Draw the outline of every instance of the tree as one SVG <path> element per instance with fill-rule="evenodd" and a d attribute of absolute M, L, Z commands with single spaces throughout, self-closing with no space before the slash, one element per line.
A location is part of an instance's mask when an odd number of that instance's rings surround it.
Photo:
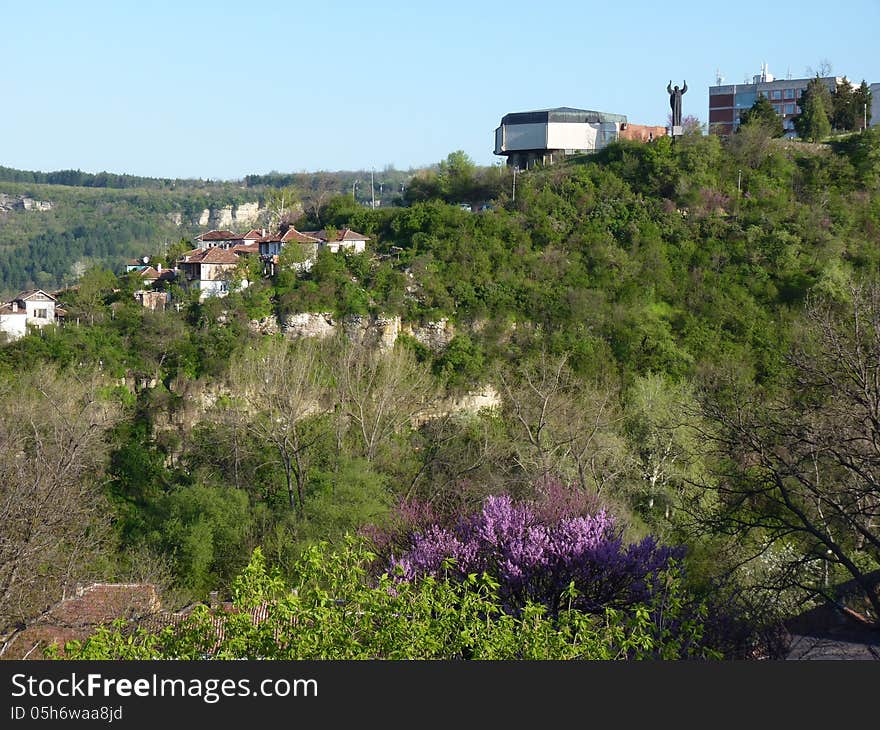
<path fill-rule="evenodd" d="M 278 230 L 282 225 L 292 224 L 301 214 L 303 209 L 298 190 L 291 186 L 270 189 L 265 193 L 264 204 L 269 216 L 268 220 L 269 228 Z"/>
<path fill-rule="evenodd" d="M 17 373 L 16 378 L 0 383 L 0 559 L 0 628 L 28 621 L 66 589 L 89 574 L 92 561 L 109 536 L 106 531 L 108 510 L 101 493 L 101 480 L 109 453 L 104 432 L 118 420 L 118 409 L 100 394 L 101 381 L 72 371 L 60 372 L 45 366 L 34 371 Z"/>
<path fill-rule="evenodd" d="M 827 588 L 831 574 L 848 575 L 860 589 L 869 621 L 880 626 L 880 598 L 876 578 L 868 575 L 880 562 L 880 285 L 873 283 L 850 288 L 850 301 L 844 305 L 829 301 L 811 301 L 787 359 L 791 370 L 784 387 L 775 392 L 731 384 L 707 390 L 704 408 L 714 427 L 704 437 L 717 448 L 716 485 L 708 487 L 716 494 L 717 502 L 701 514 L 702 524 L 717 533 L 753 538 L 756 554 L 770 554 L 778 562 L 777 587 L 793 587 L 836 601 Z"/>
<path fill-rule="evenodd" d="M 315 344 L 307 340 L 292 343 L 286 339 L 268 339 L 261 348 L 246 351 L 230 366 L 230 385 L 239 402 L 240 412 L 246 428 L 255 439 L 270 445 L 283 472 L 289 507 L 303 515 L 310 450 L 318 437 L 307 428 L 306 419 L 319 413 L 322 390 L 321 377 L 321 361 Z"/>
<path fill-rule="evenodd" d="M 608 385 L 586 383 L 576 377 L 569 368 L 566 356 L 553 357 L 541 352 L 539 357 L 522 362 L 511 371 L 499 370 L 498 377 L 504 402 L 504 409 L 511 427 L 516 461 L 528 481 L 545 482 L 553 476 L 576 480 L 582 490 L 599 495 L 608 486 L 616 481 L 628 467 L 628 457 L 624 442 L 614 430 L 614 425 L 622 420 L 616 405 L 617 390 Z"/>
<path fill-rule="evenodd" d="M 505 611 L 494 578 L 474 574 L 465 580 L 434 579 L 405 582 L 386 574 L 375 579 L 371 566 L 373 556 L 363 543 L 350 538 L 334 549 L 326 541 L 305 550 L 295 566 L 296 581 L 289 587 L 277 570 L 270 569 L 261 549 L 254 550 L 250 563 L 233 583 L 233 608 L 216 612 L 201 604 L 181 623 L 153 632 L 120 624 L 102 628 L 85 640 L 47 648 L 47 656 L 68 659 L 275 659 L 300 660 L 405 659 L 490 660 L 723 658 L 705 637 L 706 608 L 685 589 L 680 570 L 674 567 L 651 578 L 661 587 L 654 599 L 624 612 L 609 608 L 597 616 L 569 607 L 552 616 L 542 604 L 529 601 L 517 615 Z"/>
<path fill-rule="evenodd" d="M 416 415 L 426 410 L 436 397 L 437 388 L 429 369 L 418 362 L 408 347 L 395 347 L 387 352 L 366 343 L 355 342 L 341 337 L 330 359 L 329 368 L 335 379 L 336 400 L 341 410 L 340 414 L 358 443 L 361 454 L 369 461 L 376 459 L 380 449 L 396 434 L 412 426 Z"/>
<path fill-rule="evenodd" d="M 811 80 L 803 93 L 799 102 L 801 113 L 792 120 L 799 136 L 803 139 L 810 141 L 818 141 L 828 136 L 831 132 L 831 124 L 829 116 L 833 109 L 833 101 L 827 88 L 818 75 Z"/>
<path fill-rule="evenodd" d="M 772 137 L 781 137 L 785 134 L 782 119 L 764 94 L 760 94 L 751 108 L 742 113 L 740 117 L 741 127 L 746 125 L 753 124 L 761 125 L 767 128 Z"/>
<path fill-rule="evenodd" d="M 119 284 L 116 276 L 110 271 L 100 266 L 92 266 L 81 277 L 74 293 L 70 299 L 71 315 L 79 319 L 81 318 L 91 324 L 102 319 L 106 310 L 106 302 L 107 298 Z"/>
<path fill-rule="evenodd" d="M 858 88 L 853 92 L 855 112 L 857 122 L 854 129 L 867 129 L 872 119 L 872 93 L 866 81 L 864 79 Z"/>
<path fill-rule="evenodd" d="M 857 108 L 857 102 L 855 94 L 855 90 L 847 78 L 843 77 L 841 81 L 837 83 L 834 91 L 831 95 L 832 101 L 832 106 L 829 114 L 833 129 L 843 131 L 853 130 L 860 126 L 862 116 L 860 107 Z"/>

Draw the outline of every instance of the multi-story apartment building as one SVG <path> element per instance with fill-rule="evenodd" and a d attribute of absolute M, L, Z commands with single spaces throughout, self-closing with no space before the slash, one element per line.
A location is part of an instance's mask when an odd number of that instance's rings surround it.
<path fill-rule="evenodd" d="M 788 79 L 776 79 L 769 73 L 764 65 L 760 74 L 755 75 L 751 83 L 728 85 L 718 85 L 709 87 L 709 132 L 719 134 L 731 134 L 740 123 L 740 115 L 752 107 L 760 94 L 765 95 L 783 120 L 786 136 L 796 136 L 792 119 L 801 112 L 797 102 L 812 78 Z M 827 76 L 820 79 L 833 93 L 841 79 L 841 77 Z"/>

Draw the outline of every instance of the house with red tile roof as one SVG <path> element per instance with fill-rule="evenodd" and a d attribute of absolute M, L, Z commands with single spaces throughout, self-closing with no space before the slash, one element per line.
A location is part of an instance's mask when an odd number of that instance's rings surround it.
<path fill-rule="evenodd" d="M 251 248 L 247 253 L 238 253 L 231 248 L 224 248 L 219 246 L 204 249 L 198 248 L 186 253 L 176 262 L 181 273 L 184 286 L 198 290 L 200 300 L 212 296 L 225 296 L 232 290 L 234 275 L 240 260 L 240 255 L 254 255 L 258 249 Z M 244 288 L 250 284 L 247 280 L 242 280 L 237 286 Z"/>
<path fill-rule="evenodd" d="M 40 289 L 23 291 L 10 301 L 0 306 L 0 333 L 5 333 L 7 341 L 12 341 L 24 336 L 27 332 L 27 325 L 39 328 L 56 323 L 56 318 L 61 315 L 63 310 L 57 307 L 57 299 L 52 295 Z"/>
<path fill-rule="evenodd" d="M 230 248 L 238 244 L 246 243 L 243 236 L 228 230 L 218 230 L 214 229 L 202 234 L 196 237 L 195 241 L 199 249 L 208 249 L 217 247 L 222 248 Z"/>

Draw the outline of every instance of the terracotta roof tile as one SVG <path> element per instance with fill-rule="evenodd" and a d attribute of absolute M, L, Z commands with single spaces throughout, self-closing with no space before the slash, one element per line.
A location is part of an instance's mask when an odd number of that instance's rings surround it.
<path fill-rule="evenodd" d="M 197 262 L 205 264 L 235 264 L 238 260 L 238 255 L 231 250 L 216 247 L 206 250 Z"/>
<path fill-rule="evenodd" d="M 203 241 L 221 241 L 242 240 L 243 237 L 229 230 L 212 230 L 196 237 L 196 240 Z"/>
<path fill-rule="evenodd" d="M 303 243 L 314 243 L 319 242 L 319 239 L 314 236 L 298 231 L 292 227 L 280 238 L 281 242 L 288 242 L 292 240 Z"/>

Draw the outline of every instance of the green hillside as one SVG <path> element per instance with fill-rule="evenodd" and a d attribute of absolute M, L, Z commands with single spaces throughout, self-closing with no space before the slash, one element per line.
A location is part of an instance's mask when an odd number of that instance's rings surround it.
<path fill-rule="evenodd" d="M 880 129 L 825 145 L 776 140 L 756 123 L 727 140 L 701 135 L 613 145 L 599 153 L 517 175 L 515 200 L 509 170 L 477 167 L 460 152 L 408 180 L 400 205 L 369 209 L 347 194 L 311 199 L 296 227 L 349 227 L 371 237 L 365 254 L 321 252 L 307 273 L 288 266 L 239 292 L 202 302 L 175 288 L 176 307 L 150 312 L 132 298 L 134 283 L 93 267 L 63 300 L 69 321 L 0 347 L 0 490 L 16 527 L 0 546 L 0 627 L 29 619 L 74 577 L 155 581 L 176 606 L 218 590 L 250 607 L 273 601 L 283 616 L 309 610 L 334 631 L 301 634 L 300 657 L 407 656 L 420 651 L 439 657 L 746 657 L 778 655 L 784 619 L 833 598 L 876 627 L 880 617 L 876 578 L 880 565 L 880 376 Z M 67 281 L 60 252 L 101 263 L 136 252 L 160 255 L 163 238 L 183 235 L 166 216 L 205 205 L 207 191 L 68 188 L 19 182 L 2 189 L 58 204 L 52 211 L 15 212 L 2 221 L 5 282 Z M 163 656 L 165 651 L 199 651 L 198 631 L 181 644 L 100 642 L 93 656 Z M 358 637 L 334 623 L 336 599 L 354 604 L 366 623 Z M 252 190 L 220 186 L 210 200 L 246 201 Z M 382 631 L 413 614 L 411 643 Z M 454 627 L 454 646 L 433 633 L 431 615 Z M 322 329 L 325 339 L 293 337 L 305 320 Z M 541 638 L 520 643 L 522 617 Z M 9 580 L 13 564 L 40 581 Z M 844 597 L 832 589 L 846 580 L 856 586 Z M 43 215 L 55 228 L 26 227 Z M 61 518 L 41 522 L 41 508 Z"/>

